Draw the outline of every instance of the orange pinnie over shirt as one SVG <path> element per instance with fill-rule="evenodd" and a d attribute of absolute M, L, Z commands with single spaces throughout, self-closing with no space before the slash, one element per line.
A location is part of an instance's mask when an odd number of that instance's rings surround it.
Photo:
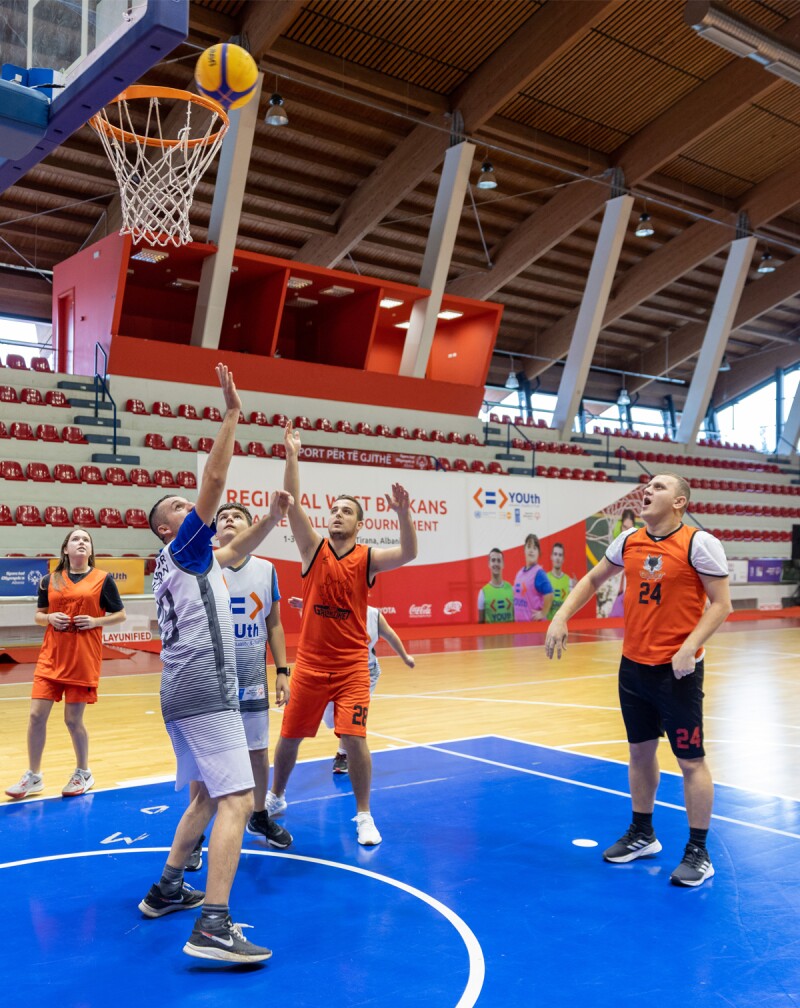
<path fill-rule="evenodd" d="M 363 666 L 366 670 L 368 663 L 367 600 L 369 589 L 374 582 L 369 582 L 370 548 L 357 544 L 342 557 L 337 557 L 328 539 L 323 539 L 303 577 L 303 614 L 296 663 L 310 668 L 334 671 Z"/>
<path fill-rule="evenodd" d="M 102 627 L 78 631 L 72 624 L 66 631 L 57 631 L 48 624 L 36 669 L 36 675 L 77 685 L 98 687 L 102 657 Z M 65 612 L 70 618 L 77 615 L 104 616 L 104 611 L 99 604 L 107 572 L 94 568 L 83 578 L 74 584 L 64 571 L 59 578 L 60 588 L 55 585 L 56 576 L 51 575 L 48 586 L 48 612 Z"/>
<path fill-rule="evenodd" d="M 674 533 L 662 539 L 650 537 L 645 528 L 638 528 L 625 538 L 622 555 L 626 584 L 624 599 L 624 628 L 623 653 L 629 660 L 648 665 L 669 663 L 699 621 L 705 608 L 706 594 L 699 573 L 727 577 L 727 571 L 714 567 L 698 572 L 693 561 L 693 541 L 698 534 L 697 529 L 682 524 Z M 703 653 L 702 647 L 695 656 L 699 659 Z"/>

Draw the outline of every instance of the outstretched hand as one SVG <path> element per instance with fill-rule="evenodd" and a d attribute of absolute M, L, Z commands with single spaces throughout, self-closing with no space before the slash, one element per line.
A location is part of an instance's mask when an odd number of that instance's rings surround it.
<path fill-rule="evenodd" d="M 551 659 L 555 655 L 557 659 L 560 659 L 562 652 L 566 652 L 568 632 L 566 622 L 556 619 L 554 619 L 548 628 L 545 641 L 545 649 L 547 657 Z"/>
<path fill-rule="evenodd" d="M 276 524 L 286 517 L 288 510 L 293 504 L 294 500 L 291 494 L 284 490 L 278 490 L 273 492 L 270 503 L 270 517 L 274 520 Z"/>
<path fill-rule="evenodd" d="M 223 394 L 226 411 L 238 410 L 241 411 L 241 401 L 233 379 L 233 375 L 225 364 L 219 363 L 216 367 L 216 372 Z"/>
<path fill-rule="evenodd" d="M 284 441 L 287 457 L 298 457 L 301 446 L 301 436 L 299 430 L 294 430 L 291 421 L 288 421 L 284 431 Z"/>
<path fill-rule="evenodd" d="M 394 510 L 398 515 L 407 513 L 410 506 L 410 498 L 407 490 L 398 483 L 392 484 L 391 494 L 386 494 L 387 504 L 390 510 Z"/>

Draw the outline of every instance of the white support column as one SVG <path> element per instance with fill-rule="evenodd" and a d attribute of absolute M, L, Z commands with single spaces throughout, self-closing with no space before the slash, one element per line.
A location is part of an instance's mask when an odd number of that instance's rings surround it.
<path fill-rule="evenodd" d="M 421 378 L 425 375 L 458 229 L 475 148 L 474 144 L 464 141 L 447 149 L 444 161 L 424 258 L 419 280 L 419 286 L 431 289 L 430 297 L 414 303 L 404 346 L 399 374 Z"/>
<path fill-rule="evenodd" d="M 561 440 L 569 440 L 575 415 L 583 395 L 586 380 L 596 347 L 634 200 L 630 195 L 622 195 L 610 199 L 606 202 L 604 215 L 580 308 L 577 315 L 570 346 L 560 384 L 553 420 L 553 427 L 557 429 Z"/>
<path fill-rule="evenodd" d="M 203 263 L 190 345 L 213 349 L 218 348 L 228 292 L 242 206 L 258 113 L 263 74 L 259 74 L 254 97 L 241 108 L 230 113 L 230 126 L 223 140 L 208 232 L 208 241 L 217 245 L 217 253 L 207 257 Z"/>
<path fill-rule="evenodd" d="M 782 438 L 778 447 L 778 454 L 786 454 L 788 451 L 795 455 L 798 453 L 798 440 L 800 437 L 800 385 L 799 383 L 789 414 L 783 427 Z"/>
<path fill-rule="evenodd" d="M 709 405 L 735 315 L 751 263 L 756 243 L 756 237 L 736 238 L 732 242 L 715 301 L 683 409 L 676 437 L 677 443 L 694 444 L 701 423 Z"/>

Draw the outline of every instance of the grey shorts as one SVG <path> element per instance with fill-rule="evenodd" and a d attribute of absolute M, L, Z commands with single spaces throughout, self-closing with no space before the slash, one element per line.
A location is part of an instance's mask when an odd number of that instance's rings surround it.
<path fill-rule="evenodd" d="M 176 790 L 180 790 L 191 780 L 203 781 L 212 799 L 252 789 L 254 784 L 246 735 L 239 710 L 226 710 L 211 714 L 195 716 L 165 723 L 176 757 Z"/>
<path fill-rule="evenodd" d="M 241 713 L 248 749 L 254 751 L 267 749 L 269 740 L 269 716 L 267 711 L 259 712 L 245 712 Z"/>

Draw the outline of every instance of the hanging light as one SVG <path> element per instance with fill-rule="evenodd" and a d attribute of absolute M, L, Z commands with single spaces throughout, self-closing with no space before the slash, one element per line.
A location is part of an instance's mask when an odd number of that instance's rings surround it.
<path fill-rule="evenodd" d="M 652 236 L 654 233 L 654 229 L 652 225 L 651 218 L 648 212 L 644 211 L 641 215 L 635 231 L 635 235 L 642 238 Z"/>
<path fill-rule="evenodd" d="M 269 99 L 269 107 L 265 119 L 265 123 L 272 126 L 283 126 L 288 125 L 289 119 L 284 107 L 284 101 L 280 93 L 274 92 Z"/>
<path fill-rule="evenodd" d="M 619 391 L 617 399 L 617 405 L 620 407 L 627 407 L 631 405 L 631 399 L 627 389 L 623 386 Z"/>
<path fill-rule="evenodd" d="M 519 381 L 514 368 L 514 361 L 512 356 L 511 361 L 511 365 L 509 373 L 505 383 L 505 388 L 509 390 L 515 390 L 519 389 Z"/>
<path fill-rule="evenodd" d="M 486 160 L 481 164 L 480 175 L 477 184 L 477 188 L 487 190 L 497 188 L 497 183 L 495 171 L 493 165 L 490 161 Z"/>
<path fill-rule="evenodd" d="M 765 251 L 762 256 L 756 271 L 760 274 L 768 274 L 774 272 L 776 269 L 776 265 L 769 251 Z"/>
<path fill-rule="evenodd" d="M 723 355 L 719 368 L 719 372 L 728 372 L 731 370 L 731 366 L 726 354 Z"/>

